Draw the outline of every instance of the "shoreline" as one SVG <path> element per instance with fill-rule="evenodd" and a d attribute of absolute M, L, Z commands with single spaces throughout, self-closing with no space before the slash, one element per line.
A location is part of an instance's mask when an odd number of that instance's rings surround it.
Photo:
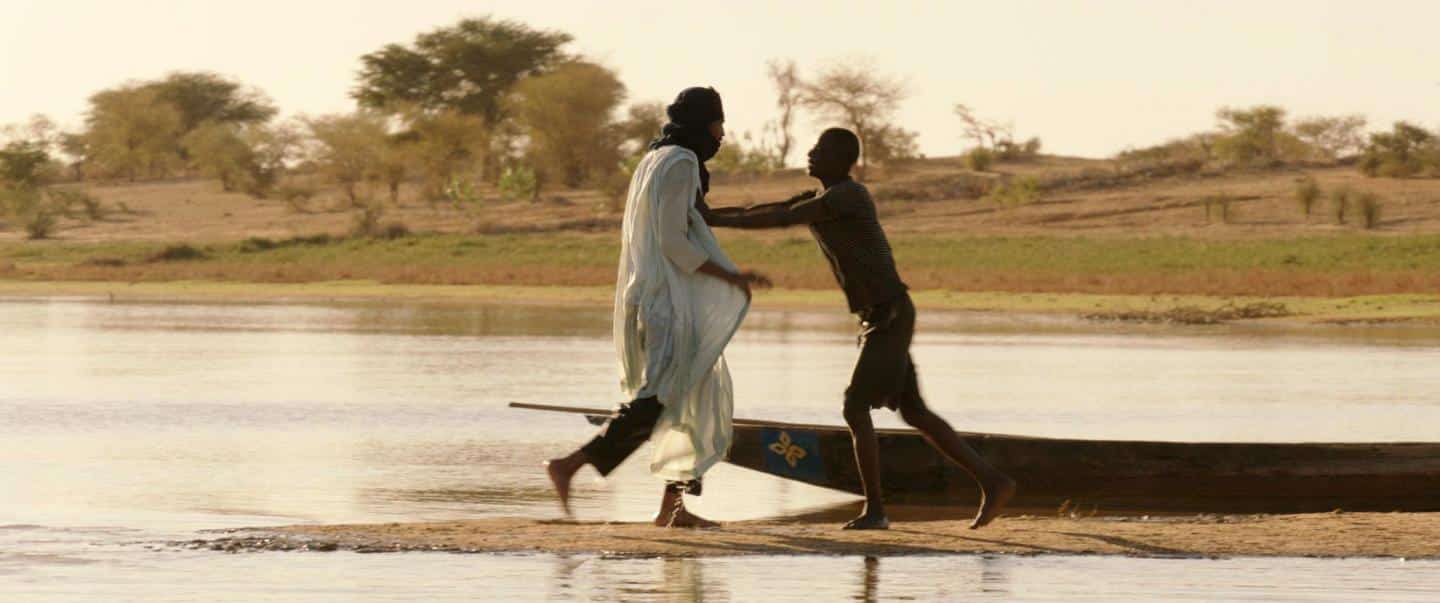
<path fill-rule="evenodd" d="M 1288 324 L 1440 324 L 1440 295 L 1413 294 L 1342 297 L 1290 297 L 1063 293 L 977 292 L 941 290 L 918 290 L 910 292 L 917 306 L 925 311 L 978 312 L 1024 315 L 1067 315 L 1094 319 L 1098 321 L 1197 324 L 1248 321 L 1282 322 Z M 209 303 L 310 303 L 375 302 L 530 305 L 602 307 L 613 303 L 612 286 L 455 285 L 394 284 L 365 280 L 283 283 L 203 280 L 121 282 L 117 281 L 67 281 L 0 279 L 0 300 L 68 297 L 112 301 L 163 301 Z M 838 290 L 777 289 L 755 292 L 756 309 L 846 311 L 843 297 Z M 1276 315 L 1247 316 L 1245 309 L 1264 305 L 1281 308 Z"/>
<path fill-rule="evenodd" d="M 1286 557 L 1440 559 L 1440 513 L 1337 513 L 1231 516 L 1068 518 L 1026 516 L 1001 518 L 981 531 L 968 530 L 968 520 L 897 522 L 889 531 L 843 531 L 836 522 L 784 520 L 737 521 L 713 530 L 664 529 L 641 523 L 583 522 L 506 518 L 438 522 L 287 526 L 229 531 L 238 535 L 169 543 L 176 546 L 232 552 L 255 551 L 517 553 L 584 554 L 643 557 L 726 557 L 760 555 L 871 555 L 875 556 L 980 554 L 1023 555 L 1113 555 L 1166 558 Z"/>

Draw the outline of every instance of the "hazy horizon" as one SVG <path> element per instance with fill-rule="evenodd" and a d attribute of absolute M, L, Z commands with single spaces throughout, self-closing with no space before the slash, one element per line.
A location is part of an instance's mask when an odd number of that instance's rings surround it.
<path fill-rule="evenodd" d="M 731 136 L 759 130 L 773 115 L 774 92 L 764 72 L 767 59 L 795 59 L 806 76 L 828 61 L 870 59 L 880 72 L 906 81 L 910 95 L 898 115 L 898 124 L 918 132 L 921 152 L 932 156 L 957 154 L 968 145 L 950 108 L 962 101 L 984 117 L 1015 123 L 1017 137 L 1039 136 L 1050 154 L 1101 156 L 1209 128 L 1218 107 L 1276 103 L 1299 115 L 1359 113 L 1369 118 L 1373 130 L 1401 118 L 1433 127 L 1439 121 L 1440 77 L 1429 60 L 1440 55 L 1440 39 L 1432 34 L 1440 6 L 1421 2 L 1269 2 L 1259 6 L 1240 2 L 1175 2 L 873 3 L 825 3 L 823 15 L 811 15 L 809 6 L 757 2 L 702 4 L 427 0 L 387 5 L 261 0 L 242 5 L 159 1 L 141 5 L 83 0 L 11 1 L 0 18 L 0 125 L 43 112 L 67 127 L 79 126 L 90 94 L 129 80 L 154 78 L 175 70 L 212 70 L 265 91 L 287 116 L 344 112 L 355 108 L 349 96 L 361 55 L 468 16 L 491 15 L 570 33 L 576 40 L 567 48 L 615 69 L 629 89 L 628 102 L 667 100 L 688 84 L 714 85 L 725 96 Z M 820 126 L 804 113 L 796 130 L 802 149 Z"/>

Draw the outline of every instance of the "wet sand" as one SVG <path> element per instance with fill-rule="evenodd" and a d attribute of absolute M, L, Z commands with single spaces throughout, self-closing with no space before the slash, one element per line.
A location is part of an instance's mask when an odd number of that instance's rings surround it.
<path fill-rule="evenodd" d="M 1251 556 L 1440 558 L 1440 513 L 1330 513 L 1301 515 L 1061 518 L 1028 516 L 1002 518 L 983 530 L 969 530 L 965 519 L 895 523 L 889 531 L 845 532 L 832 522 L 781 520 L 740 521 L 714 530 L 664 529 L 637 523 L 576 522 L 507 518 L 444 522 L 292 526 L 242 531 L 236 535 L 177 544 L 220 550 L 349 550 L 363 552 L 439 551 L 477 553 L 531 552 L 633 556 L 697 557 L 791 554 L 859 555 L 956 554 L 1085 554 L 1151 557 L 1218 557 Z"/>

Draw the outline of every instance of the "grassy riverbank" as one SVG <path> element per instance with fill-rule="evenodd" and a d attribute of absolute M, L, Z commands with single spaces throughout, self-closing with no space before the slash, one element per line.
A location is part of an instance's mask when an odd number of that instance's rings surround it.
<path fill-rule="evenodd" d="M 1345 234 L 1274 239 L 1213 240 L 1187 237 L 965 236 L 911 233 L 895 239 L 895 250 L 905 281 L 919 291 L 1276 297 L 1340 297 L 1440 293 L 1440 235 L 1376 236 Z M 0 279 L 45 281 L 310 283 L 350 280 L 406 285 L 604 286 L 612 284 L 618 247 L 614 234 L 560 233 L 484 235 L 433 234 L 381 239 L 318 236 L 194 244 L 139 241 L 85 242 L 0 242 Z M 726 249 L 740 265 L 768 273 L 783 290 L 832 290 L 835 284 L 822 257 L 806 232 L 795 230 L 777 235 L 724 232 Z"/>

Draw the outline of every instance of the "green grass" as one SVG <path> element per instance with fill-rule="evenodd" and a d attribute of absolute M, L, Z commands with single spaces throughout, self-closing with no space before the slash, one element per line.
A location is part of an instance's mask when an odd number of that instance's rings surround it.
<path fill-rule="evenodd" d="M 1380 236 L 1347 234 L 1288 239 L 1220 240 L 1179 237 L 1111 238 L 1023 236 L 1003 237 L 902 236 L 893 241 L 902 277 L 916 289 L 1049 290 L 1100 293 L 1189 293 L 1341 295 L 1432 292 L 1440 271 L 1440 235 Z M 60 241 L 0 241 L 0 276 L 57 280 L 165 280 L 314 281 L 357 279 L 417 283 L 542 285 L 599 285 L 612 283 L 619 246 L 613 234 L 573 234 L 427 235 L 395 239 L 343 238 L 196 245 L 204 257 L 183 262 L 154 262 L 172 242 L 85 243 Z M 835 286 L 824 259 L 808 235 L 766 240 L 740 233 L 724 232 L 722 244 L 739 265 L 770 273 L 781 287 L 796 289 L 829 289 Z M 1320 290 L 1320 285 L 1357 276 L 1387 275 L 1387 282 L 1350 291 Z M 1082 287 L 1086 278 L 1126 278 L 1113 292 L 1101 280 Z M 1203 286 L 1218 274 L 1231 279 L 1223 291 Z M 92 265 L 98 260 L 126 264 L 107 273 Z M 1287 278 L 1308 287 L 1275 288 L 1273 281 Z M 270 278 L 270 271 L 290 271 L 286 278 Z"/>
<path fill-rule="evenodd" d="M 1028 236 L 992 237 L 905 236 L 893 242 L 902 273 L 930 268 L 999 271 L 1087 273 L 1152 272 L 1216 269 L 1259 269 L 1319 271 L 1440 269 L 1440 235 L 1400 237 L 1342 236 L 1287 239 L 1243 240 L 1212 240 L 1177 237 L 1121 239 Z M 256 249 L 253 244 L 231 243 L 197 245 L 214 261 L 266 264 L 335 263 L 441 266 L 495 264 L 528 267 L 556 266 L 614 268 L 619 247 L 613 236 L 572 234 L 458 236 L 454 235 L 416 236 L 392 240 L 344 238 L 318 243 L 278 241 L 272 249 Z M 138 263 L 174 245 L 166 242 L 117 242 L 101 243 L 0 241 L 0 258 L 23 264 L 76 264 L 95 257 L 112 257 Z M 727 253 L 740 264 L 811 271 L 827 269 L 815 243 L 807 236 L 771 241 L 732 235 L 722 241 Z"/>

